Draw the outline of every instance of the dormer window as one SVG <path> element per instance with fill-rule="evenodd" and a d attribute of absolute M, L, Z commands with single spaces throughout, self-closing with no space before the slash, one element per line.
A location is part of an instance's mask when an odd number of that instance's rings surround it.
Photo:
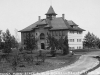
<path fill-rule="evenodd" d="M 73 26 L 73 28 L 77 28 L 77 26 Z"/>
<path fill-rule="evenodd" d="M 71 27 L 76 29 L 77 28 L 79 27 L 75 25 L 71 25 Z"/>

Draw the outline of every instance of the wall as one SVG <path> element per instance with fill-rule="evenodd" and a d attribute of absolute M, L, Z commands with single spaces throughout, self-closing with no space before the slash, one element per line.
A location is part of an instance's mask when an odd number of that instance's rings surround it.
<path fill-rule="evenodd" d="M 70 33 L 70 31 L 68 31 L 68 39 L 69 47 L 72 49 L 80 49 L 78 48 L 82 49 L 83 47 L 83 42 L 82 33 L 80 34 L 75 31 L 73 32 L 75 33 Z M 74 39 L 74 41 L 72 40 L 70 39 Z M 77 41 L 77 39 L 78 39 L 78 40 Z M 80 40 L 79 41 L 79 39 L 80 39 Z"/>

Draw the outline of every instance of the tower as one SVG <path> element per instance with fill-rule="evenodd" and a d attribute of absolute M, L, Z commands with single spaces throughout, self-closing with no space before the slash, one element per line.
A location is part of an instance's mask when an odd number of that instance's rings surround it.
<path fill-rule="evenodd" d="M 52 6 L 51 5 L 48 11 L 45 15 L 46 15 L 46 18 L 51 20 L 55 17 L 56 17 L 57 14 L 55 12 Z"/>

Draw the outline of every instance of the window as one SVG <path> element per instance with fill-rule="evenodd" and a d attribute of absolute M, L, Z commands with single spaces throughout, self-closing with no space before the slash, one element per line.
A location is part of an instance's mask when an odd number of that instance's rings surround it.
<path fill-rule="evenodd" d="M 54 31 L 52 31 L 52 36 L 54 36 Z"/>
<path fill-rule="evenodd" d="M 73 28 L 77 28 L 77 26 L 73 26 Z"/>
<path fill-rule="evenodd" d="M 47 34 L 48 36 L 48 31 Z"/>
<path fill-rule="evenodd" d="M 37 36 L 37 33 L 36 34 Z"/>
<path fill-rule="evenodd" d="M 77 34 L 81 34 L 83 32 L 77 31 Z"/>
<path fill-rule="evenodd" d="M 78 46 L 77 49 L 81 49 L 81 46 Z"/>
<path fill-rule="evenodd" d="M 74 38 L 73 41 L 74 43 Z"/>
<path fill-rule="evenodd" d="M 72 42 L 72 39 L 70 39 L 70 42 Z"/>
<path fill-rule="evenodd" d="M 27 42 L 25 38 L 24 40 L 24 44 L 25 46 Z"/>
<path fill-rule="evenodd" d="M 45 37 L 44 33 L 41 33 L 40 35 L 40 39 L 45 39 Z"/>
<path fill-rule="evenodd" d="M 60 36 L 60 31 L 58 31 L 58 36 Z"/>
<path fill-rule="evenodd" d="M 74 50 L 76 48 L 72 47 L 69 47 L 70 50 Z"/>
<path fill-rule="evenodd" d="M 77 42 L 81 42 L 81 39 L 77 39 Z"/>
<path fill-rule="evenodd" d="M 78 35 L 78 30 L 77 33 Z"/>
<path fill-rule="evenodd" d="M 63 30 L 62 33 L 63 37 L 65 34 Z"/>
<path fill-rule="evenodd" d="M 74 31 L 70 31 L 71 35 L 72 34 L 76 33 Z"/>
<path fill-rule="evenodd" d="M 68 48 L 71 50 L 71 47 Z"/>
<path fill-rule="evenodd" d="M 55 36 L 55 31 L 53 31 L 53 36 Z"/>
<path fill-rule="evenodd" d="M 63 31 L 61 31 L 62 35 L 63 37 Z"/>
<path fill-rule="evenodd" d="M 81 42 L 81 39 L 79 39 L 79 42 Z"/>
<path fill-rule="evenodd" d="M 79 32 L 80 35 L 82 32 Z"/>
<path fill-rule="evenodd" d="M 81 46 L 79 46 L 79 49 L 81 49 Z"/>
<path fill-rule="evenodd" d="M 69 42 L 72 42 L 72 39 L 69 39 Z"/>
<path fill-rule="evenodd" d="M 74 31 L 71 32 L 74 34 Z"/>
<path fill-rule="evenodd" d="M 60 30 L 59 34 L 60 33 L 59 35 L 62 36 L 62 32 Z"/>
<path fill-rule="evenodd" d="M 55 35 L 58 36 L 57 31 L 55 31 Z"/>
<path fill-rule="evenodd" d="M 67 41 L 71 42 L 74 42 L 74 39 L 70 39 Z"/>
<path fill-rule="evenodd" d="M 72 33 L 72 31 L 69 32 Z"/>
<path fill-rule="evenodd" d="M 47 40 L 46 40 L 48 44 L 49 42 L 48 38 Z"/>

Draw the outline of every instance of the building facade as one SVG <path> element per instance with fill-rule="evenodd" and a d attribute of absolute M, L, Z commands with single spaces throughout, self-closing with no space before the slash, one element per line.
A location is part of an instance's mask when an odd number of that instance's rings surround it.
<path fill-rule="evenodd" d="M 58 39 L 63 36 L 63 37 L 68 36 L 68 41 L 69 47 L 71 50 L 76 49 L 81 49 L 83 48 L 82 35 L 84 30 L 85 32 L 85 30 L 81 28 L 71 20 L 67 20 L 66 21 L 65 16 L 66 15 L 62 14 L 62 17 L 56 17 L 57 14 L 55 12 L 52 6 L 51 5 L 48 11 L 45 15 L 46 15 L 46 18 L 45 19 L 41 19 L 40 15 L 38 18 L 39 18 L 38 21 L 19 31 L 20 33 L 21 31 L 21 42 L 24 47 L 25 45 L 25 40 L 27 37 L 31 37 L 31 38 L 35 36 L 35 38 L 36 38 L 38 39 L 37 44 L 39 49 L 46 49 L 44 48 L 48 47 L 48 40 L 47 38 L 48 34 L 49 34 L 54 37 Z"/>

